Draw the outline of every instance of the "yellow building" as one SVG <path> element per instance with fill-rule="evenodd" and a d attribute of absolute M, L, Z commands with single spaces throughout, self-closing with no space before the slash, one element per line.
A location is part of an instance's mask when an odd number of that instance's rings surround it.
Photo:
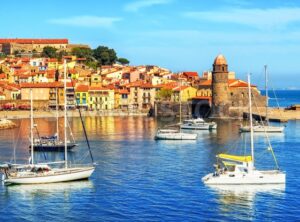
<path fill-rule="evenodd" d="M 129 100 L 129 96 L 128 98 L 129 92 L 127 89 L 118 89 L 120 90 L 115 90 L 115 105 L 114 103 L 115 109 L 117 109 L 128 110 Z"/>
<path fill-rule="evenodd" d="M 180 97 L 181 95 L 181 100 L 182 102 L 186 102 L 191 99 L 197 95 L 197 89 L 193 87 L 189 86 L 179 86 L 172 89 L 173 93 L 171 100 L 175 102 L 179 102 L 180 101 Z"/>
<path fill-rule="evenodd" d="M 114 90 L 106 88 L 101 87 L 91 86 L 88 91 L 89 93 L 89 109 L 94 110 L 110 110 L 114 109 L 114 103 L 115 99 Z"/>
<path fill-rule="evenodd" d="M 87 109 L 89 104 L 89 86 L 87 85 L 78 85 L 75 89 L 76 101 L 76 105 L 80 107 L 78 108 L 83 108 Z"/>

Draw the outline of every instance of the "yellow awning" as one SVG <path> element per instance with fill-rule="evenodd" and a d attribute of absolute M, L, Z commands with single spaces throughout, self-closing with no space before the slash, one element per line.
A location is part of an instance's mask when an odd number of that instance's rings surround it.
<path fill-rule="evenodd" d="M 225 166 L 234 166 L 237 164 L 235 163 L 226 161 L 222 161 Z"/>
<path fill-rule="evenodd" d="M 232 155 L 224 154 L 220 154 L 216 156 L 219 158 L 220 158 L 233 161 L 244 162 L 250 162 L 252 161 L 252 157 L 250 156 L 242 156 Z"/>

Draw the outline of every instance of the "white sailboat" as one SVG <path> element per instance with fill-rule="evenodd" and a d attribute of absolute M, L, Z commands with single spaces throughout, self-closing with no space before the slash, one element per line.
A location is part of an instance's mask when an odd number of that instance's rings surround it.
<path fill-rule="evenodd" d="M 31 153 L 30 162 L 28 165 L 14 164 L 5 164 L 0 166 L 0 170 L 1 170 L 3 174 L 2 179 L 6 185 L 13 184 L 33 184 L 48 183 L 65 182 L 85 179 L 89 178 L 96 168 L 93 165 L 89 166 L 80 166 L 76 167 L 68 165 L 67 140 L 67 120 L 66 97 L 65 95 L 64 108 L 64 127 L 65 139 L 64 137 L 65 156 L 64 161 L 38 164 L 34 162 L 34 149 L 31 149 Z M 34 126 L 33 121 L 33 108 L 32 89 L 30 90 L 31 104 L 31 125 L 31 147 L 34 147 L 33 138 L 33 130 Z M 48 165 L 54 164 L 58 164 L 60 163 L 64 163 L 64 168 L 52 168 Z M 64 61 L 64 89 L 66 89 L 66 61 Z"/>
<path fill-rule="evenodd" d="M 250 77 L 248 74 L 248 86 L 249 102 L 250 124 L 251 151 L 251 155 L 247 156 L 238 156 L 234 155 L 222 154 L 216 156 L 221 160 L 224 167 L 221 168 L 220 164 L 216 166 L 216 171 L 207 175 L 202 178 L 203 183 L 210 185 L 238 185 L 261 184 L 285 184 L 286 178 L 285 173 L 279 170 L 277 162 L 272 148 L 270 144 L 269 148 L 274 158 L 277 168 L 278 169 L 272 170 L 257 170 L 254 165 L 254 140 L 253 136 L 252 115 L 251 87 L 250 84 Z"/>
<path fill-rule="evenodd" d="M 273 126 L 269 124 L 268 111 L 269 102 L 268 91 L 268 80 L 267 69 L 267 65 L 264 66 L 265 74 L 265 82 L 266 100 L 266 107 L 265 105 L 266 111 L 265 122 L 263 123 L 256 123 L 253 127 L 253 132 L 258 132 L 265 133 L 263 132 L 270 133 L 282 133 L 284 130 L 284 126 Z M 250 126 L 241 126 L 240 128 L 240 132 L 250 132 Z"/>
<path fill-rule="evenodd" d="M 179 130 L 173 129 L 158 129 L 155 136 L 155 140 L 196 140 L 198 135 L 197 134 L 185 133 L 181 131 L 181 127 L 179 127 Z M 181 125 L 182 118 L 181 107 L 181 85 L 180 83 L 179 98 L 179 106 L 180 104 L 179 112 L 180 122 L 179 124 Z"/>

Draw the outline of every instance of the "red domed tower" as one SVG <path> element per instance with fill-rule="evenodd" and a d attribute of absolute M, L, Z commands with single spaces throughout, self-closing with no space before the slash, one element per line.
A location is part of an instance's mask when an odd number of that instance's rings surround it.
<path fill-rule="evenodd" d="M 224 56 L 220 54 L 215 58 L 213 66 L 212 77 L 212 117 L 225 117 L 229 115 L 229 110 L 228 89 L 228 67 L 227 62 Z"/>

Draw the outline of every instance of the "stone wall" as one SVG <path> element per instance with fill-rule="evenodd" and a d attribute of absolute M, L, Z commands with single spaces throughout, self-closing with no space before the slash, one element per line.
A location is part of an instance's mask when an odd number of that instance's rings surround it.
<path fill-rule="evenodd" d="M 179 116 L 180 112 L 180 104 L 175 102 L 155 102 L 154 108 L 155 112 L 155 116 Z M 192 111 L 190 102 L 182 102 L 181 107 L 181 109 L 182 117 L 186 116 L 190 116 Z"/>

